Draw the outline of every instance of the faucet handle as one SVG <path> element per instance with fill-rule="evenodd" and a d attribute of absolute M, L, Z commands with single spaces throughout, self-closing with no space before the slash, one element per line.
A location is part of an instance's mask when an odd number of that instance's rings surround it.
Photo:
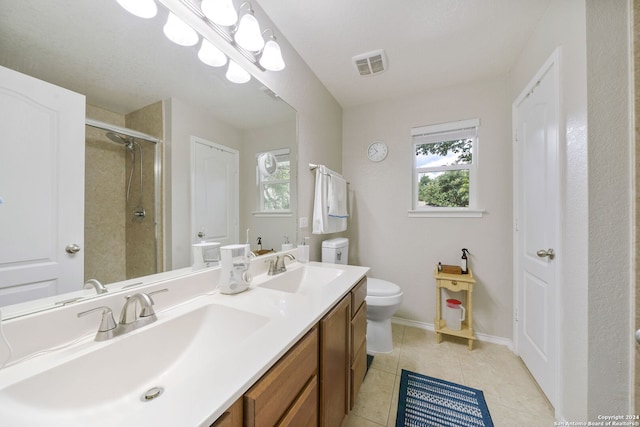
<path fill-rule="evenodd" d="M 149 299 L 150 305 L 141 307 L 140 317 L 146 317 L 154 315 L 155 313 L 152 307 L 155 303 L 155 302 L 151 297 L 151 295 L 157 294 L 159 293 L 168 292 L 168 288 L 163 288 L 165 289 L 162 289 L 146 293 L 146 294 Z"/>
<path fill-rule="evenodd" d="M 99 310 L 102 310 L 102 317 L 100 325 L 97 333 L 95 339 L 97 341 L 102 341 L 110 338 L 113 336 L 113 332 L 117 326 L 117 324 L 113 316 L 113 312 L 109 307 L 105 306 L 101 306 L 78 313 L 77 316 L 78 318 Z"/>

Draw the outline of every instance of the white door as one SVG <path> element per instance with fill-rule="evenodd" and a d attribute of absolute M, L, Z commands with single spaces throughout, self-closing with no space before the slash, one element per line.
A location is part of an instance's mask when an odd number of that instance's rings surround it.
<path fill-rule="evenodd" d="M 239 151 L 197 138 L 193 137 L 191 145 L 192 149 L 192 243 L 197 243 L 202 240 L 199 234 L 204 233 L 206 242 L 219 242 L 221 246 L 238 243 L 239 211 Z"/>
<path fill-rule="evenodd" d="M 557 402 L 558 325 L 557 308 L 559 304 L 559 278 L 557 268 L 560 214 L 559 205 L 559 172 L 558 69 L 557 52 L 545 65 L 514 104 L 515 143 L 514 147 L 515 175 L 514 195 L 516 224 L 515 243 L 515 260 L 516 350 L 552 404 Z"/>
<path fill-rule="evenodd" d="M 6 68 L 0 68 L 0 306 L 82 289 L 83 284 L 84 204 L 84 143 L 85 97 Z"/>

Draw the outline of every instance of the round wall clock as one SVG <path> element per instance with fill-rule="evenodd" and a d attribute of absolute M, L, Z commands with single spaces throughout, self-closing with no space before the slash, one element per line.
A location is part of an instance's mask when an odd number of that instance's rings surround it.
<path fill-rule="evenodd" d="M 388 154 L 388 150 L 387 146 L 384 142 L 380 141 L 375 141 L 368 146 L 367 152 L 368 158 L 372 161 L 378 162 L 384 160 Z"/>

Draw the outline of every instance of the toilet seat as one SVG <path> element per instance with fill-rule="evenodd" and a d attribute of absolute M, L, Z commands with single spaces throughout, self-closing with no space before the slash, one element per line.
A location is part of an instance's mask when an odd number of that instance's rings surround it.
<path fill-rule="evenodd" d="M 367 278 L 367 296 L 374 296 L 383 297 L 394 296 L 402 293 L 401 288 L 397 285 L 391 282 L 386 281 L 381 279 L 371 278 Z"/>

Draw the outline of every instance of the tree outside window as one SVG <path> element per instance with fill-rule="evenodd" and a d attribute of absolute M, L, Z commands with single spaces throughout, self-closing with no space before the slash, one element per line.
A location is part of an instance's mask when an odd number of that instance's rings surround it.
<path fill-rule="evenodd" d="M 468 167 L 472 162 L 472 153 L 473 139 L 461 139 L 459 140 L 420 144 L 415 144 L 416 156 L 416 164 L 425 166 L 417 166 L 419 178 L 418 187 L 418 206 L 441 207 L 469 207 L 469 172 Z M 463 169 L 446 170 L 450 166 L 462 166 Z"/>
<path fill-rule="evenodd" d="M 476 152 L 478 119 L 463 121 L 432 125 L 412 129 L 412 137 L 413 149 L 415 155 L 413 163 L 414 190 L 413 195 L 413 212 L 427 212 L 464 211 L 475 210 L 475 182 Z"/>

